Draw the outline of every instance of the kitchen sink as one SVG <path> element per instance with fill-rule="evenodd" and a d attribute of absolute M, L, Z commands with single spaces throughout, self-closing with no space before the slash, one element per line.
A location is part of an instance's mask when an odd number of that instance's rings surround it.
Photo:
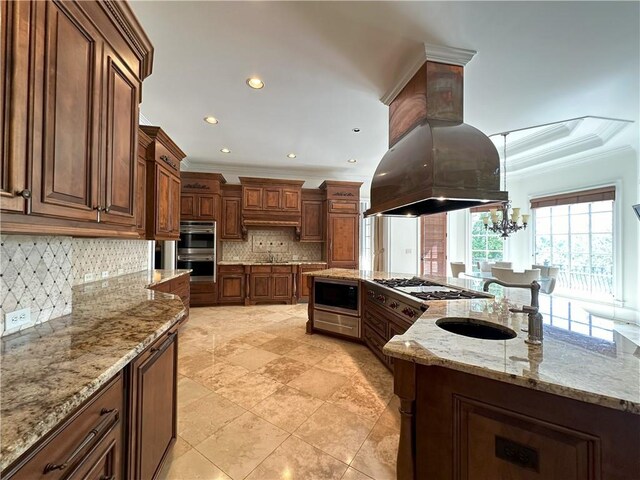
<path fill-rule="evenodd" d="M 446 317 L 436 321 L 437 326 L 449 332 L 460 335 L 473 338 L 489 340 L 506 340 L 514 338 L 517 336 L 515 331 L 506 327 L 481 320 L 472 318 L 460 317 Z"/>

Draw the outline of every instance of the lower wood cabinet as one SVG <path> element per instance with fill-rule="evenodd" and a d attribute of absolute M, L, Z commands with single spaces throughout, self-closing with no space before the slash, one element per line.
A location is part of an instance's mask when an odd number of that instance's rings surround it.
<path fill-rule="evenodd" d="M 293 265 L 258 265 L 254 266 L 246 266 L 245 271 L 248 278 L 249 288 L 245 300 L 245 305 L 253 305 L 259 303 L 284 303 L 289 304 L 296 303 L 295 293 L 296 287 L 297 266 Z"/>
<path fill-rule="evenodd" d="M 38 480 L 81 479 L 89 478 L 118 479 L 125 478 L 122 464 L 124 420 L 125 416 L 124 399 L 125 391 L 123 373 L 118 373 L 115 377 L 98 391 L 75 412 L 49 435 L 46 440 L 28 454 L 8 471 L 2 472 L 2 479 Z"/>
<path fill-rule="evenodd" d="M 128 382 L 130 386 L 129 406 L 128 465 L 129 478 L 142 479 L 151 479 L 156 478 L 168 453 L 176 437 L 177 399 L 177 378 L 178 346 L 177 342 L 178 326 L 175 326 L 132 362 L 128 368 Z"/>
<path fill-rule="evenodd" d="M 298 301 L 308 301 L 310 293 L 309 281 L 309 277 L 303 274 L 306 272 L 311 272 L 326 269 L 327 265 L 324 263 L 319 264 L 306 264 L 300 265 L 298 272 L 298 276 L 297 295 Z"/>
<path fill-rule="evenodd" d="M 190 305 L 195 307 L 202 306 L 210 306 L 218 304 L 218 291 L 217 287 L 218 283 L 211 281 L 192 281 L 190 285 L 191 290 Z"/>
<path fill-rule="evenodd" d="M 244 267 L 241 265 L 221 265 L 218 269 L 218 301 L 222 304 L 234 303 L 241 304 L 245 298 L 245 280 Z"/>

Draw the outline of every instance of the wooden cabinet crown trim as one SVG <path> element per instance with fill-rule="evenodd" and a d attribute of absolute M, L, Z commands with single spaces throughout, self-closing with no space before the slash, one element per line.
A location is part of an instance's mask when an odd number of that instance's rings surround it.
<path fill-rule="evenodd" d="M 242 185 L 252 185 L 257 184 L 274 186 L 278 185 L 283 186 L 298 186 L 300 187 L 306 182 L 303 180 L 275 179 L 271 178 L 245 177 L 238 177 Z"/>
<path fill-rule="evenodd" d="M 175 143 L 161 128 L 162 127 L 154 126 L 141 125 L 140 130 L 149 136 L 153 140 L 157 140 L 175 156 L 180 160 L 184 159 L 187 156 Z"/>

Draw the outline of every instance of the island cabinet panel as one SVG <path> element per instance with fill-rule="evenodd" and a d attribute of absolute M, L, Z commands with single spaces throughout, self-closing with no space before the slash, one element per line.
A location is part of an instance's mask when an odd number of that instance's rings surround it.
<path fill-rule="evenodd" d="M 627 412 L 453 370 L 443 367 L 421 365 L 405 360 L 396 359 L 394 365 L 394 391 L 400 398 L 402 414 L 398 466 L 398 479 L 451 479 L 470 480 L 479 479 L 542 480 L 630 480 L 640 478 L 640 456 L 638 452 L 638 433 L 640 429 L 640 416 Z"/>
<path fill-rule="evenodd" d="M 123 448 L 123 419 L 126 411 L 124 407 L 125 397 L 123 374 L 119 373 L 88 400 L 58 427 L 46 437 L 45 441 L 3 472 L 2 478 L 8 480 L 33 480 L 97 478 L 93 473 L 107 474 L 105 478 L 124 479 L 122 458 Z"/>
<path fill-rule="evenodd" d="M 303 275 L 306 272 L 310 272 L 315 271 L 322 270 L 326 268 L 326 264 L 304 264 L 300 265 L 298 273 L 298 279 L 297 294 L 298 300 L 308 301 L 310 294 L 310 288 L 309 283 L 310 277 Z"/>
<path fill-rule="evenodd" d="M 176 437 L 177 403 L 177 345 L 178 325 L 163 335 L 130 364 L 128 373 L 131 392 L 130 401 L 129 437 L 130 443 L 128 463 L 129 478 L 152 479 L 156 478 L 167 455 Z"/>

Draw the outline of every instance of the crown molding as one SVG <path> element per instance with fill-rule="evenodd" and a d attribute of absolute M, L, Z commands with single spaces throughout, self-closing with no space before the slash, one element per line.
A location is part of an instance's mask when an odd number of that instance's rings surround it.
<path fill-rule="evenodd" d="M 424 46 L 426 60 L 436 62 L 456 65 L 464 67 L 476 54 L 477 52 L 473 50 L 459 48 L 425 43 Z"/>
<path fill-rule="evenodd" d="M 619 146 L 601 149 L 597 152 L 591 154 L 567 156 L 556 161 L 541 164 L 531 165 L 508 173 L 508 178 L 517 178 L 532 174 L 539 170 L 547 170 L 552 167 L 555 168 L 561 168 L 575 166 L 594 161 L 606 160 L 610 161 L 612 157 L 628 155 L 635 158 L 636 152 L 630 145 Z"/>
<path fill-rule="evenodd" d="M 521 154 L 557 140 L 570 136 L 571 134 L 582 121 L 581 119 L 559 123 L 547 127 L 520 139 L 509 142 L 507 136 L 507 157 L 511 156 Z M 498 148 L 501 158 L 502 156 L 502 149 Z M 500 136 L 499 133 L 494 136 Z"/>
<path fill-rule="evenodd" d="M 147 117 L 140 112 L 139 113 L 139 125 L 145 125 L 152 126 L 153 124 Z"/>
<path fill-rule="evenodd" d="M 382 103 L 388 106 L 408 83 L 426 61 L 431 61 L 462 66 L 464 67 L 473 57 L 478 52 L 470 50 L 424 43 L 422 49 L 408 62 L 408 66 L 404 69 L 398 80 L 380 99 Z"/>

